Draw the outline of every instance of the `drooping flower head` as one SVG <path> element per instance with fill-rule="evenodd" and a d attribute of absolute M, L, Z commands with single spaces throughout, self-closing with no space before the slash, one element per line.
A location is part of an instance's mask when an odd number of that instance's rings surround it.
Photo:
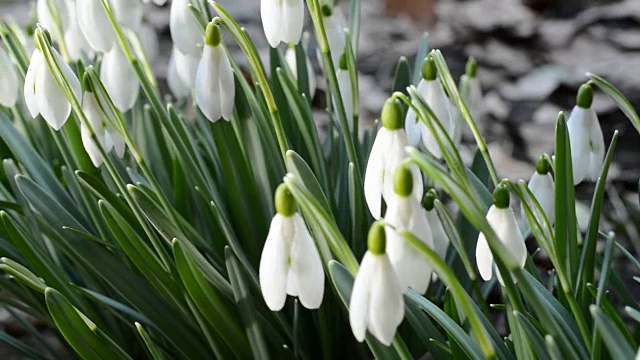
<path fill-rule="evenodd" d="M 525 241 L 516 222 L 515 216 L 509 204 L 510 202 L 509 192 L 507 188 L 504 184 L 499 184 L 494 192 L 494 205 L 491 206 L 486 216 L 487 221 L 496 234 L 499 240 L 508 251 L 509 256 L 507 260 L 509 267 L 524 267 L 527 255 L 527 250 L 525 245 Z M 495 264 L 493 255 L 484 234 L 479 233 L 476 251 L 476 260 L 481 277 L 486 281 L 492 280 L 494 273 L 496 274 L 501 284 L 503 284 L 502 277 Z"/>
<path fill-rule="evenodd" d="M 378 220 L 381 215 L 381 198 L 388 202 L 393 195 L 393 178 L 397 168 L 407 156 L 405 148 L 408 144 L 406 135 L 403 128 L 403 109 L 398 100 L 392 98 L 386 101 L 381 114 L 382 127 L 378 132 L 370 153 L 367 165 L 364 182 L 364 190 L 366 202 L 373 217 Z M 412 194 L 417 200 L 421 200 L 423 193 L 423 184 L 420 172 L 415 164 L 407 165 L 412 172 L 414 186 Z"/>
<path fill-rule="evenodd" d="M 0 90 L 0 105 L 9 108 L 13 107 L 17 102 L 19 93 L 18 86 L 19 88 L 18 77 L 15 66 L 2 46 L 0 46 Z"/>
<path fill-rule="evenodd" d="M 402 321 L 404 314 L 403 289 L 386 252 L 386 238 L 384 226 L 381 222 L 375 222 L 370 229 L 368 237 L 368 249 L 363 258 L 354 282 L 349 305 L 349 318 L 352 331 L 356 339 L 360 342 L 364 341 L 367 330 L 384 345 L 390 345 L 398 327 Z"/>
<path fill-rule="evenodd" d="M 262 253 L 259 268 L 259 278 L 263 296 L 268 307 L 273 311 L 278 311 L 283 308 L 287 294 L 298 297 L 302 305 L 309 309 L 316 309 L 320 307 L 323 298 L 325 277 L 321 259 L 317 249 L 303 219 L 297 210 L 296 202 L 286 185 L 281 184 L 276 191 L 275 199 L 276 213 L 271 223 L 270 229 Z"/>
<path fill-rule="evenodd" d="M 118 43 L 114 43 L 112 48 L 104 55 L 100 69 L 100 78 L 109 95 L 120 112 L 126 112 L 134 106 L 139 94 L 140 84 L 133 68 L 126 56 L 120 47 Z"/>
<path fill-rule="evenodd" d="M 199 43 L 202 38 L 202 34 L 201 29 L 190 10 L 189 9 L 190 0 L 173 0 L 170 9 L 170 31 L 174 46 L 183 54 L 200 57 L 201 51 Z"/>
<path fill-rule="evenodd" d="M 32 55 L 25 79 L 24 90 L 25 101 L 32 117 L 42 116 L 55 130 L 59 130 L 65 123 L 71 112 L 71 105 L 65 93 L 58 81 L 62 82 L 65 81 L 69 84 L 72 91 L 72 95 L 80 102 L 82 94 L 80 83 L 76 75 L 55 48 L 50 47 L 50 51 L 53 58 L 51 66 L 57 65 L 60 70 L 61 78 L 56 79 L 42 51 L 42 46 L 50 46 L 46 44 L 41 44 L 41 41 L 46 41 L 50 42 L 50 37 L 46 31 L 37 29 L 35 39 L 40 38 L 41 40 L 36 40 L 36 48 Z"/>
<path fill-rule="evenodd" d="M 567 122 L 571 149 L 572 164 L 574 181 L 574 185 L 577 185 L 585 179 L 595 181 L 599 176 L 603 166 L 605 151 L 605 146 L 602 131 L 596 113 L 592 108 L 593 98 L 593 90 L 590 84 L 585 84 L 580 87 L 577 98 L 577 104 L 573 109 Z"/>
<path fill-rule="evenodd" d="M 220 29 L 218 25 L 212 22 L 207 27 L 205 37 L 205 46 L 202 58 L 198 66 L 196 78 L 196 98 L 198 105 L 203 113 L 209 121 L 215 122 L 222 118 L 229 121 L 233 111 L 235 95 L 235 88 L 233 72 L 227 53 L 221 43 L 222 39 Z"/>
<path fill-rule="evenodd" d="M 529 180 L 528 186 L 540 205 L 551 227 L 554 223 L 555 219 L 555 207 L 554 202 L 555 192 L 554 179 L 550 172 L 551 168 L 549 164 L 545 158 L 541 156 L 536 163 L 536 170 Z M 523 208 L 522 210 L 523 218 L 526 219 Z M 542 218 L 537 220 L 542 222 Z"/>
<path fill-rule="evenodd" d="M 482 91 L 480 82 L 477 76 L 477 62 L 475 58 L 470 57 L 466 65 L 465 74 L 461 76 L 460 85 L 461 95 L 470 113 L 476 124 L 481 124 L 480 119 L 482 112 Z M 462 118 L 460 121 L 464 121 Z"/>
<path fill-rule="evenodd" d="M 418 90 L 427 104 L 441 123 L 444 129 L 455 142 L 455 124 L 450 114 L 451 102 L 445 93 L 440 80 L 437 75 L 438 74 L 434 58 L 430 56 L 424 60 L 422 67 L 422 79 L 418 85 Z M 410 108 L 407 114 L 405 124 L 409 141 L 412 146 L 417 146 L 421 139 L 427 150 L 437 158 L 441 158 L 442 154 L 435 137 L 427 126 L 417 118 L 417 114 Z"/>
<path fill-rule="evenodd" d="M 327 39 L 331 53 L 333 64 L 337 68 L 342 54 L 343 54 L 346 48 L 346 37 L 345 33 L 346 23 L 345 17 L 339 7 L 335 7 L 330 4 L 330 1 L 325 1 L 321 6 L 321 15 L 327 37 Z"/>
<path fill-rule="evenodd" d="M 271 47 L 277 47 L 281 42 L 297 44 L 301 38 L 304 21 L 304 5 L 302 0 L 261 0 L 261 16 L 265 35 Z"/>
<path fill-rule="evenodd" d="M 353 118 L 354 114 L 353 101 L 353 93 L 350 74 L 348 70 L 346 51 L 340 58 L 338 70 L 337 70 L 336 74 L 341 97 L 346 115 L 349 129 L 353 129 Z M 339 118 L 338 106 L 334 98 L 335 119 Z"/>
<path fill-rule="evenodd" d="M 446 256 L 449 243 L 449 239 L 445 232 L 441 221 L 435 209 L 435 203 L 438 198 L 436 190 L 432 188 L 426 194 L 423 200 L 423 207 L 426 212 L 426 216 L 431 230 L 435 252 L 444 260 Z"/>
<path fill-rule="evenodd" d="M 309 57 L 305 54 L 307 70 L 307 77 L 309 89 L 309 99 L 313 99 L 315 95 L 317 88 L 317 84 L 316 75 Z M 285 53 L 285 60 L 295 79 L 298 80 L 298 72 L 297 65 L 296 50 L 295 45 L 290 44 Z M 307 51 L 307 47 L 309 40 L 309 35 L 306 31 L 304 34 L 303 32 L 302 42 L 305 52 Z"/>
<path fill-rule="evenodd" d="M 435 248 L 431 229 L 426 215 L 426 211 L 422 208 L 419 200 L 412 196 L 413 186 L 413 174 L 406 165 L 402 165 L 395 171 L 394 184 L 394 194 L 389 201 L 384 220 L 389 225 L 386 229 L 387 252 L 390 260 L 397 274 L 403 289 L 410 287 L 420 294 L 425 293 L 431 280 L 432 266 L 415 248 L 404 239 L 401 233 L 407 231 L 411 233 L 430 248 Z"/>

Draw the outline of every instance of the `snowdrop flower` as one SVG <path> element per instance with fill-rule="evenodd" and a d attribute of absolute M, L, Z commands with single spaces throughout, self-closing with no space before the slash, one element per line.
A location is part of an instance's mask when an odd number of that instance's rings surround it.
<path fill-rule="evenodd" d="M 52 38 L 57 41 L 58 33 L 56 23 L 48 5 L 48 0 L 37 0 L 36 9 L 38 22 L 46 29 L 51 32 Z M 70 15 L 66 0 L 53 0 L 52 4 L 58 12 L 59 20 L 62 27 L 61 31 L 65 32 L 70 18 Z"/>
<path fill-rule="evenodd" d="M 425 196 L 423 203 L 424 208 L 426 212 L 426 216 L 431 230 L 433 241 L 433 246 L 436 253 L 444 260 L 446 257 L 447 250 L 449 245 L 449 239 L 445 232 L 441 221 L 435 209 L 435 202 L 438 198 L 435 189 L 430 189 Z"/>
<path fill-rule="evenodd" d="M 540 205 L 548 221 L 550 226 L 553 226 L 555 219 L 555 209 L 554 200 L 555 196 L 554 187 L 554 180 L 550 172 L 550 167 L 547 161 L 541 156 L 536 163 L 536 172 L 531 177 L 529 181 L 528 186 Z M 524 207 L 522 209 L 522 215 L 524 219 L 526 219 Z M 538 219 L 538 221 L 542 221 L 542 219 Z"/>
<path fill-rule="evenodd" d="M 151 25 L 144 23 L 139 28 L 137 32 L 138 37 L 146 58 L 151 62 L 158 56 L 159 52 L 159 42 L 157 34 L 155 30 Z"/>
<path fill-rule="evenodd" d="M 356 339 L 360 342 L 364 341 L 367 330 L 383 344 L 389 346 L 404 316 L 403 289 L 396 273 L 386 252 L 386 239 L 384 227 L 381 222 L 375 222 L 370 229 L 368 237 L 368 249 L 363 258 L 353 286 L 349 307 L 349 318 L 352 331 Z"/>
<path fill-rule="evenodd" d="M 302 0 L 261 0 L 261 17 L 266 38 L 270 45 L 274 48 L 278 46 L 280 42 L 297 44 L 301 38 L 304 20 L 304 6 Z"/>
<path fill-rule="evenodd" d="M 176 54 L 177 50 L 175 48 L 172 52 L 169 60 L 167 76 L 167 82 L 169 89 L 173 95 L 177 99 L 181 99 L 189 97 L 191 93 L 191 89 L 187 83 L 179 76 L 177 67 L 176 62 Z"/>
<path fill-rule="evenodd" d="M 307 69 L 307 76 L 310 94 L 309 99 L 313 99 L 315 95 L 317 87 L 317 82 L 315 73 L 312 65 L 310 60 L 307 55 L 306 59 Z M 297 80 L 297 66 L 296 53 L 295 46 L 290 44 L 285 53 L 285 60 L 295 79 Z M 306 50 L 306 45 L 308 42 L 308 33 L 305 33 L 303 37 L 303 41 L 305 52 Z"/>
<path fill-rule="evenodd" d="M 115 33 L 103 7 L 101 0 L 76 0 L 76 11 L 78 24 L 90 46 L 97 52 L 107 52 L 112 49 L 116 39 Z"/>
<path fill-rule="evenodd" d="M 164 6 L 162 5 L 166 4 L 167 0 L 152 0 L 154 1 L 148 0 L 144 0 L 142 1 L 146 4 L 153 2 L 155 5 L 160 6 Z"/>
<path fill-rule="evenodd" d="M 124 156 L 125 146 L 124 140 L 120 134 L 108 124 L 108 119 L 110 116 L 105 113 L 98 103 L 96 95 L 92 90 L 90 86 L 85 86 L 86 90 L 83 97 L 82 108 L 85 115 L 101 147 L 108 153 L 115 149 L 116 155 L 120 158 Z M 103 163 L 103 159 L 96 144 L 92 141 L 89 130 L 83 124 L 81 127 L 81 137 L 83 145 L 89 156 L 94 166 L 98 167 Z M 102 104 L 106 103 L 103 99 Z"/>
<path fill-rule="evenodd" d="M 196 83 L 196 77 L 197 71 L 202 57 L 199 53 L 197 56 L 182 53 L 174 44 L 173 52 L 172 54 L 174 58 L 175 62 L 176 71 L 180 79 L 191 89 L 195 87 Z"/>
<path fill-rule="evenodd" d="M 78 61 L 81 57 L 83 53 L 87 54 L 89 57 L 93 57 L 93 50 L 81 29 L 78 22 L 78 17 L 76 13 L 76 5 L 74 0 L 67 0 L 69 16 L 68 28 L 65 32 L 64 37 L 69 57 L 74 61 Z"/>
<path fill-rule="evenodd" d="M 580 87 L 577 98 L 577 104 L 573 109 L 567 123 L 571 147 L 571 152 L 573 168 L 574 185 L 577 185 L 586 179 L 593 181 L 597 180 L 599 176 L 603 166 L 605 151 L 604 139 L 597 115 L 591 106 L 593 101 L 593 89 L 589 84 L 585 84 Z"/>
<path fill-rule="evenodd" d="M 408 144 L 406 135 L 403 128 L 403 109 L 398 101 L 392 98 L 384 104 L 381 116 L 383 126 L 378 132 L 370 153 L 365 174 L 364 185 L 365 200 L 374 219 L 379 219 L 381 215 L 381 197 L 383 197 L 388 203 L 393 195 L 393 177 L 397 168 L 407 156 L 405 149 Z M 414 187 L 411 194 L 418 200 L 422 199 L 423 192 L 422 177 L 417 167 L 413 164 L 408 166 L 412 172 Z"/>
<path fill-rule="evenodd" d="M 273 311 L 278 311 L 283 308 L 287 294 L 298 297 L 302 305 L 309 309 L 316 309 L 320 307 L 323 298 L 325 277 L 321 259 L 310 233 L 297 209 L 296 202 L 286 185 L 282 184 L 276 190 L 275 200 L 276 214 L 271 223 L 269 232 L 262 252 L 259 269 L 259 281 L 266 304 Z"/>
<path fill-rule="evenodd" d="M 464 75 L 462 75 L 460 82 L 461 95 L 473 119 L 478 125 L 482 124 L 480 121 L 482 106 L 482 91 L 480 82 L 477 76 L 477 61 L 472 56 L 468 61 L 466 67 L 466 71 Z M 464 127 L 464 120 L 459 112 L 458 114 L 459 120 Z M 463 128 L 471 134 L 470 127 L 465 127 Z"/>
<path fill-rule="evenodd" d="M 129 61 L 121 49 L 119 44 L 115 43 L 110 51 L 105 54 L 103 58 L 100 70 L 100 78 L 103 84 L 116 107 L 122 112 L 126 112 L 133 107 L 138 97 L 140 86 L 136 75 Z"/>
<path fill-rule="evenodd" d="M 494 205 L 491 206 L 486 216 L 488 222 L 505 248 L 509 253 L 507 266 L 513 268 L 518 267 L 523 268 L 526 261 L 527 251 L 524 239 L 519 229 L 513 212 L 509 205 L 510 199 L 509 191 L 505 185 L 499 184 L 494 193 Z M 494 258 L 484 234 L 480 233 L 478 237 L 476 252 L 476 260 L 481 277 L 486 281 L 491 280 L 495 271 L 499 281 L 504 285 L 501 274 L 495 265 Z"/>
<path fill-rule="evenodd" d="M 422 66 L 422 79 L 418 85 L 418 91 L 422 96 L 449 135 L 453 140 L 455 128 L 454 124 L 449 112 L 449 105 L 450 101 L 446 95 L 441 83 L 437 76 L 437 70 L 434 58 L 428 57 L 424 62 Z M 438 158 L 442 158 L 442 153 L 434 135 L 426 125 L 421 120 L 417 118 L 417 114 L 410 108 L 406 117 L 405 124 L 410 145 L 417 146 L 421 138 L 424 145 L 428 151 Z"/>
<path fill-rule="evenodd" d="M 2 46 L 0 46 L 0 90 L 0 105 L 9 108 L 14 106 L 18 99 L 18 86 L 19 88 L 18 78 L 15 66 Z"/>
<path fill-rule="evenodd" d="M 118 22 L 123 26 L 134 31 L 137 31 L 142 23 L 143 12 L 143 8 L 142 3 L 138 0 L 111 0 L 111 3 L 114 14 Z"/>
<path fill-rule="evenodd" d="M 218 121 L 221 117 L 228 121 L 230 120 L 233 111 L 235 95 L 235 88 L 233 71 L 226 51 L 221 44 L 221 34 L 219 26 L 213 22 L 207 25 L 205 37 L 205 46 L 202 58 L 197 69 L 195 93 L 197 102 L 199 107 L 205 116 L 212 122 Z"/>
<path fill-rule="evenodd" d="M 341 55 L 345 52 L 346 44 L 346 38 L 345 34 L 346 22 L 345 18 L 341 10 L 337 7 L 332 7 L 330 4 L 326 3 L 321 6 L 321 13 L 324 26 L 334 66 L 338 66 Z"/>
<path fill-rule="evenodd" d="M 65 123 L 71 112 L 71 106 L 66 96 L 64 91 L 58 84 L 43 54 L 39 48 L 38 43 L 32 55 L 25 79 L 24 90 L 24 98 L 30 113 L 35 118 L 40 114 L 54 130 L 59 130 Z M 69 66 L 55 48 L 51 47 L 50 50 L 63 76 L 69 84 L 75 97 L 79 102 L 82 96 L 80 82 Z"/>
<path fill-rule="evenodd" d="M 171 5 L 170 14 L 170 31 L 174 46 L 183 54 L 200 57 L 201 49 L 196 39 L 202 39 L 202 31 L 188 7 L 190 0 L 174 0 Z"/>
<path fill-rule="evenodd" d="M 400 234 L 405 231 L 412 233 L 421 241 L 429 247 L 434 249 L 434 242 L 431 229 L 426 216 L 426 212 L 421 206 L 420 201 L 411 195 L 413 188 L 413 174 L 406 166 L 399 166 L 395 173 L 394 180 L 394 196 L 390 199 L 384 220 L 390 227 L 386 227 L 387 254 L 397 274 L 403 289 L 410 287 L 420 294 L 425 294 L 431 280 L 432 268 L 431 264 L 418 252 Z"/>
<path fill-rule="evenodd" d="M 348 70 L 346 55 L 345 53 L 340 57 L 339 67 L 336 73 L 339 88 L 349 127 L 349 129 L 353 129 L 353 119 L 354 115 L 353 100 L 353 94 L 350 74 Z M 339 119 L 339 115 L 337 103 L 334 97 L 334 115 L 336 119 Z"/>

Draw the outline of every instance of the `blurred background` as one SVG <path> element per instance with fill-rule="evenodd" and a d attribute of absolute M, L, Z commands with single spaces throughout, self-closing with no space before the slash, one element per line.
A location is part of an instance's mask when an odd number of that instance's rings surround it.
<path fill-rule="evenodd" d="M 535 159 L 542 153 L 553 153 L 555 120 L 559 111 L 569 112 L 574 105 L 577 89 L 586 79 L 585 72 L 592 72 L 604 77 L 621 91 L 636 108 L 640 108 L 640 0 L 611 1 L 607 0 L 363 0 L 362 5 L 361 37 L 359 55 L 361 116 L 365 125 L 373 124 L 386 98 L 391 94 L 392 78 L 399 58 L 405 55 L 413 65 L 422 34 L 428 33 L 429 47 L 441 49 L 455 77 L 462 75 L 468 56 L 476 57 L 479 66 L 478 73 L 484 93 L 484 105 L 478 123 L 489 144 L 491 154 L 501 176 L 513 179 L 528 179 L 533 172 Z M 638 233 L 638 179 L 640 175 L 640 136 L 627 119 L 603 93 L 597 91 L 594 104 L 608 145 L 614 130 L 619 130 L 620 136 L 610 175 L 605 229 L 615 230 L 636 254 L 640 248 Z M 260 19 L 260 0 L 218 0 L 238 22 L 247 29 L 266 60 L 269 54 Z M 158 56 L 151 60 L 159 78 L 164 78 L 171 49 L 168 21 L 169 2 L 163 6 L 147 5 L 145 19 L 157 32 L 160 42 Z M 0 0 L 0 18 L 26 25 L 35 23 L 35 0 Z M 594 184 L 584 184 L 577 189 L 582 201 L 578 205 L 578 218 L 586 221 Z M 321 128 L 329 120 L 324 111 L 324 84 L 320 83 L 315 102 L 317 120 Z M 13 326 L 7 314 L 0 312 L 0 327 L 8 331 L 19 331 L 20 326 Z M 246 63 L 239 50 L 227 41 L 239 64 Z M 319 75 L 313 40 L 308 51 Z M 348 14 L 349 0 L 337 0 L 344 13 Z M 10 355 L 0 350 L 0 359 L 11 359 Z"/>

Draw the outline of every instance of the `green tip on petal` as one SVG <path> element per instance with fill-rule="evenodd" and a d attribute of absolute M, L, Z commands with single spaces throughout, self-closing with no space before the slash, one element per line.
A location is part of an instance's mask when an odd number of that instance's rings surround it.
<path fill-rule="evenodd" d="M 88 92 L 93 93 L 94 91 L 93 86 L 92 86 L 89 74 L 85 72 L 83 75 L 82 80 L 82 87 L 85 92 Z"/>
<path fill-rule="evenodd" d="M 323 16 L 324 17 L 328 17 L 332 16 L 333 12 L 333 9 L 331 5 L 327 3 L 324 3 L 321 7 L 321 12 Z"/>
<path fill-rule="evenodd" d="M 285 184 L 281 184 L 276 190 L 275 197 L 275 202 L 276 212 L 281 215 L 285 217 L 291 217 L 296 213 L 297 209 L 297 205 L 295 200 L 293 196 L 288 188 Z"/>
<path fill-rule="evenodd" d="M 406 165 L 400 165 L 397 169 L 394 175 L 393 186 L 394 184 L 394 190 L 397 195 L 404 198 L 410 196 L 412 192 L 413 188 L 413 175 Z"/>
<path fill-rule="evenodd" d="M 436 80 L 437 74 L 437 68 L 435 62 L 435 61 L 432 56 L 428 56 L 424 61 L 421 68 L 422 72 L 423 79 L 427 81 L 432 81 Z"/>
<path fill-rule="evenodd" d="M 436 190 L 432 188 L 426 194 L 423 200 L 423 205 L 424 209 L 428 211 L 432 211 L 434 208 L 435 204 L 435 200 L 437 200 L 438 196 Z"/>
<path fill-rule="evenodd" d="M 221 31 L 219 25 L 213 22 L 211 22 L 207 25 L 205 33 L 205 42 L 207 46 L 215 47 L 219 45 L 221 45 L 220 44 L 222 40 Z"/>
<path fill-rule="evenodd" d="M 475 58 L 474 57 L 470 57 L 467 62 L 465 72 L 468 78 L 475 78 L 477 74 L 477 62 Z"/>
<path fill-rule="evenodd" d="M 549 164 L 544 157 L 545 156 L 540 156 L 536 162 L 536 171 L 538 174 L 545 175 L 550 172 L 550 166 Z"/>
<path fill-rule="evenodd" d="M 496 188 L 493 194 L 494 205 L 498 208 L 503 209 L 509 207 L 510 201 L 510 194 L 507 186 L 503 184 L 499 184 Z"/>
<path fill-rule="evenodd" d="M 368 249 L 372 254 L 377 255 L 381 255 L 385 253 L 386 245 L 386 236 L 384 226 L 382 222 L 376 220 L 372 225 L 369 231 L 368 236 Z"/>
<path fill-rule="evenodd" d="M 388 130 L 396 130 L 403 129 L 404 117 L 404 112 L 401 103 L 397 100 L 393 98 L 389 98 L 385 103 L 382 110 L 381 119 L 383 126 Z"/>
<path fill-rule="evenodd" d="M 339 69 L 344 70 L 348 70 L 348 66 L 347 55 L 346 50 L 341 56 L 339 60 Z"/>
<path fill-rule="evenodd" d="M 582 85 L 581 85 L 578 91 L 577 100 L 577 106 L 581 107 L 582 108 L 587 109 L 591 108 L 591 106 L 593 102 L 593 89 L 590 84 L 584 84 Z"/>

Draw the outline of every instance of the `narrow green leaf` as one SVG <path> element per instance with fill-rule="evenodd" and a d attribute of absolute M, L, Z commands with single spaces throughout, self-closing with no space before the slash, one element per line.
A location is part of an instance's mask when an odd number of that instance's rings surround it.
<path fill-rule="evenodd" d="M 590 311 L 595 321 L 595 325 L 598 330 L 598 334 L 602 337 L 613 359 L 634 359 L 636 354 L 629 344 L 621 339 L 625 339 L 622 334 L 606 315 L 595 305 L 591 305 Z"/>
<path fill-rule="evenodd" d="M 136 322 L 135 321 L 135 325 L 137 330 L 144 342 L 151 355 L 154 360 L 164 360 L 165 358 L 161 350 L 155 343 L 151 337 L 140 323 Z"/>
<path fill-rule="evenodd" d="M 631 104 L 624 96 L 624 95 L 611 84 L 603 78 L 595 74 L 587 73 L 587 75 L 593 83 L 594 83 L 604 92 L 616 103 L 618 107 L 627 117 L 639 133 L 640 131 L 640 117 L 635 110 Z"/>

